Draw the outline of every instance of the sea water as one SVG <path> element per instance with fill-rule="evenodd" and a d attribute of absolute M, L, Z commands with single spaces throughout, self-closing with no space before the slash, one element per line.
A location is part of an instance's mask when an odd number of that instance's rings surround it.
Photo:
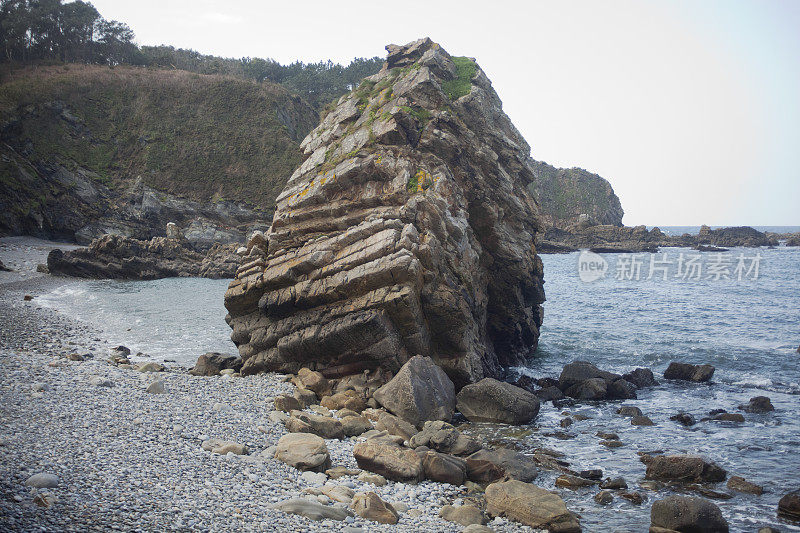
<path fill-rule="evenodd" d="M 702 455 L 765 489 L 763 496 L 734 493 L 730 500 L 716 500 L 734 531 L 754 531 L 767 524 L 785 531 L 800 531 L 800 527 L 782 522 L 776 516 L 777 501 L 784 493 L 800 488 L 800 355 L 795 351 L 800 343 L 800 248 L 781 247 L 773 249 L 732 249 L 722 256 L 669 247 L 653 258 L 648 254 L 603 254 L 607 268 L 603 276 L 592 282 L 582 281 L 579 272 L 580 253 L 543 256 L 547 299 L 539 347 L 525 367 L 516 370 L 534 377 L 557 377 L 566 362 L 587 359 L 603 369 L 621 373 L 637 367 L 651 367 L 661 385 L 640 391 L 638 400 L 582 404 L 557 409 L 545 403 L 537 420 L 525 431 L 505 432 L 523 452 L 543 447 L 562 451 L 574 469 L 602 468 L 605 477 L 624 476 L 630 489 L 646 494 L 646 502 L 637 506 L 617 496 L 610 506 L 601 507 L 591 499 L 598 489 L 559 490 L 570 509 L 580 513 L 585 531 L 647 531 L 652 501 L 674 493 L 675 488 L 650 492 L 637 487 L 646 472 L 637 452 L 693 453 Z M 223 297 L 228 281 L 178 278 L 153 281 L 74 281 L 37 300 L 93 325 L 113 344 L 123 344 L 153 360 L 169 359 L 190 367 L 199 355 L 208 351 L 236 353 L 225 318 Z M 768 414 L 746 414 L 744 424 L 708 421 L 686 428 L 668 418 L 679 412 L 691 413 L 698 421 L 714 408 L 737 412 L 737 406 L 758 395 L 769 395 L 776 410 Z M 668 382 L 660 378 L 670 361 L 713 364 L 716 368 L 712 384 Z M 615 414 L 620 404 L 636 405 L 657 424 L 651 427 L 632 426 L 629 419 Z M 682 253 L 684 267 L 689 256 L 698 256 L 703 269 L 698 278 L 679 275 L 677 264 Z M 600 445 L 599 430 L 616 432 L 625 446 L 611 450 Z M 592 417 L 562 430 L 559 425 L 564 410 Z M 759 272 L 734 272 L 740 255 L 747 267 L 758 256 Z M 555 473 L 543 471 L 535 483 L 554 489 Z M 727 263 L 729 276 L 708 276 L 713 263 Z M 651 258 L 660 269 L 649 276 Z M 639 263 L 638 280 L 628 266 Z M 723 483 L 713 488 L 727 491 Z"/>

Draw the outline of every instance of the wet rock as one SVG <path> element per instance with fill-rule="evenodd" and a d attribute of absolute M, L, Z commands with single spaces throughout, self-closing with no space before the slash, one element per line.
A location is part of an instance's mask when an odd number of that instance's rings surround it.
<path fill-rule="evenodd" d="M 302 498 L 295 498 L 274 504 L 271 508 L 287 513 L 296 514 L 316 521 L 325 520 L 334 520 L 341 521 L 353 514 L 348 509 L 344 508 L 326 505 Z"/>
<path fill-rule="evenodd" d="M 626 381 L 632 384 L 638 388 L 644 388 L 658 385 L 658 383 L 655 379 L 652 370 L 645 368 L 637 368 L 631 372 L 623 375 L 622 378 Z"/>
<path fill-rule="evenodd" d="M 504 476 L 520 481 L 529 482 L 535 479 L 538 474 L 535 461 L 531 458 L 517 451 L 504 448 L 493 450 L 482 449 L 467 457 L 467 467 L 468 477 L 471 481 L 479 483 L 492 482 Z"/>
<path fill-rule="evenodd" d="M 485 378 L 479 382 L 463 387 L 457 396 L 456 408 L 471 422 L 495 422 L 516 425 L 528 423 L 536 417 L 540 408 L 539 400 L 534 394 L 513 385 L 490 378 Z"/>
<path fill-rule="evenodd" d="M 487 488 L 485 494 L 488 513 L 493 516 L 501 516 L 509 518 L 531 527 L 561 533 L 580 533 L 581 529 L 577 520 L 573 514 L 567 510 L 563 500 L 557 495 L 529 483 L 512 480 L 490 484 Z"/>
<path fill-rule="evenodd" d="M 198 357 L 195 365 L 188 373 L 197 376 L 217 376 L 223 370 L 228 369 L 232 369 L 236 372 L 240 372 L 242 365 L 241 358 L 237 356 L 226 355 L 215 352 L 208 352 Z"/>
<path fill-rule="evenodd" d="M 613 439 L 615 440 L 603 440 L 599 442 L 599 444 L 609 448 L 617 448 L 625 446 L 622 442 L 617 439 Z"/>
<path fill-rule="evenodd" d="M 641 409 L 635 406 L 624 405 L 617 409 L 616 413 L 622 416 L 631 417 L 642 416 L 642 412 Z"/>
<path fill-rule="evenodd" d="M 619 436 L 615 433 L 603 431 L 599 431 L 595 434 L 602 439 L 607 440 L 619 440 Z"/>
<path fill-rule="evenodd" d="M 32 475 L 26 480 L 25 485 L 29 487 L 38 488 L 56 488 L 59 484 L 59 479 L 56 475 L 48 473 L 38 473 L 33 475 Z"/>
<path fill-rule="evenodd" d="M 749 413 L 765 413 L 774 411 L 774 407 L 768 397 L 764 396 L 758 396 L 750 399 L 748 403 L 740 405 L 739 409 Z"/>
<path fill-rule="evenodd" d="M 608 399 L 636 399 L 637 397 L 636 391 L 638 387 L 624 379 L 620 379 L 613 382 L 607 386 L 607 395 Z"/>
<path fill-rule="evenodd" d="M 624 478 L 620 477 L 614 478 L 609 478 L 604 481 L 600 484 L 600 488 L 604 489 L 615 490 L 627 489 L 628 486 Z"/>
<path fill-rule="evenodd" d="M 671 362 L 664 374 L 664 379 L 698 382 L 709 382 L 713 375 L 716 368 L 708 364 L 696 365 L 685 363 Z"/>
<path fill-rule="evenodd" d="M 608 491 L 604 490 L 597 493 L 594 497 L 595 502 L 601 505 L 607 505 L 614 501 L 613 494 Z"/>
<path fill-rule="evenodd" d="M 700 483 L 714 483 L 724 481 L 727 476 L 726 471 L 714 463 L 698 456 L 686 455 L 671 455 L 669 456 L 656 456 L 642 459 L 647 461 L 646 478 L 654 480 L 669 480 Z"/>
<path fill-rule="evenodd" d="M 649 417 L 642 415 L 638 416 L 634 416 L 631 420 L 631 425 L 638 426 L 651 426 L 655 425 Z"/>
<path fill-rule="evenodd" d="M 475 524 L 481 525 L 486 524 L 487 520 L 482 511 L 473 505 L 466 505 L 456 506 L 446 505 L 439 511 L 439 516 L 445 520 L 456 523 L 466 527 Z"/>
<path fill-rule="evenodd" d="M 573 424 L 573 420 L 569 417 L 562 419 L 559 423 L 559 424 L 562 428 L 566 428 L 572 425 Z"/>
<path fill-rule="evenodd" d="M 797 521 L 800 520 L 800 490 L 795 490 L 785 495 L 779 500 L 778 507 L 778 515 Z"/>
<path fill-rule="evenodd" d="M 378 495 L 373 492 L 359 493 L 354 496 L 352 501 L 351 506 L 355 513 L 365 519 L 385 524 L 395 524 L 399 521 L 399 516 L 397 512 L 391 504 L 382 500 Z"/>
<path fill-rule="evenodd" d="M 602 479 L 603 473 L 602 469 L 592 469 L 588 470 L 583 470 L 578 472 L 578 475 L 583 478 L 593 480 L 598 480 Z"/>
<path fill-rule="evenodd" d="M 403 448 L 399 446 L 381 443 L 371 439 L 357 444 L 353 449 L 353 454 L 359 467 L 368 471 L 379 474 L 390 480 L 406 482 L 417 482 L 422 480 L 424 476 L 422 461 L 413 450 Z"/>
<path fill-rule="evenodd" d="M 430 420 L 449 420 L 453 417 L 456 400 L 454 385 L 442 369 L 428 357 L 414 356 L 404 365 L 391 381 L 376 391 L 373 396 L 386 409 L 417 427 L 421 427 L 424 422 Z"/>
<path fill-rule="evenodd" d="M 565 391 L 565 395 L 581 400 L 597 401 L 606 399 L 608 392 L 608 382 L 601 378 L 590 378 L 572 386 Z"/>
<path fill-rule="evenodd" d="M 563 474 L 555 480 L 555 485 L 558 487 L 574 490 L 595 485 L 595 481 L 567 474 Z"/>
<path fill-rule="evenodd" d="M 290 417 L 285 423 L 286 428 L 289 432 L 296 433 L 311 433 L 326 439 L 343 439 L 345 436 L 342 423 L 334 418 L 297 411 L 292 411 Z"/>
<path fill-rule="evenodd" d="M 713 420 L 720 421 L 740 423 L 746 422 L 744 416 L 739 413 L 729 413 L 720 413 L 714 416 L 713 415 Z"/>
<path fill-rule="evenodd" d="M 675 495 L 654 502 L 651 511 L 651 527 L 655 527 L 673 531 L 693 533 L 725 533 L 729 531 L 728 525 L 719 508 L 710 501 L 700 498 L 680 496 Z"/>
<path fill-rule="evenodd" d="M 556 386 L 552 385 L 539 390 L 535 391 L 536 396 L 539 398 L 540 402 L 555 401 L 563 399 L 565 397 L 562 391 Z"/>
<path fill-rule="evenodd" d="M 635 505 L 640 505 L 647 499 L 645 495 L 641 493 L 637 492 L 621 492 L 619 496 Z"/>
<path fill-rule="evenodd" d="M 685 413 L 680 413 L 670 417 L 670 420 L 675 421 L 685 426 L 693 426 L 696 422 L 695 418 L 691 414 Z"/>
<path fill-rule="evenodd" d="M 324 440 L 319 436 L 308 433 L 290 433 L 280 438 L 277 444 L 275 458 L 299 470 L 323 472 L 330 467 L 330 456 Z"/>
<path fill-rule="evenodd" d="M 425 478 L 434 481 L 451 484 L 457 486 L 461 486 L 466 479 L 467 471 L 466 460 L 457 457 L 429 450 L 422 457 L 423 467 Z"/>
<path fill-rule="evenodd" d="M 572 387 L 590 379 L 601 379 L 607 382 L 612 382 L 622 377 L 620 375 L 598 369 L 594 364 L 586 361 L 576 361 L 565 365 L 558 379 L 560 389 L 566 391 Z"/>

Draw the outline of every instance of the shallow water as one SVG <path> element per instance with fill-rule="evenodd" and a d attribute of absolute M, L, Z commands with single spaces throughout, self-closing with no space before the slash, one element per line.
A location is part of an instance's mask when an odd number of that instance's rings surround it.
<path fill-rule="evenodd" d="M 725 467 L 731 475 L 739 475 L 766 488 L 763 496 L 736 494 L 732 500 L 717 501 L 734 531 L 752 531 L 767 525 L 798 532 L 800 527 L 779 521 L 775 512 L 780 495 L 800 487 L 797 474 L 800 470 L 800 355 L 795 352 L 800 340 L 800 248 L 758 249 L 761 256 L 759 278 L 727 281 L 668 279 L 617 281 L 613 271 L 621 255 L 603 255 L 611 270 L 604 279 L 590 283 L 580 281 L 577 270 L 578 254 L 544 255 L 547 300 L 539 351 L 523 371 L 535 377 L 557 376 L 565 363 L 579 359 L 589 360 L 604 369 L 622 372 L 641 366 L 652 368 L 658 378 L 671 360 L 712 364 L 717 367 L 713 384 L 666 383 L 640 392 L 638 400 L 574 406 L 566 410 L 591 416 L 591 420 L 577 421 L 563 432 L 572 438 L 565 440 L 543 434 L 559 431 L 560 410 L 546 404 L 528 436 L 517 442 L 524 450 L 543 446 L 563 451 L 576 469 L 602 468 L 605 476 L 624 476 L 630 488 L 647 494 L 647 501 L 638 507 L 618 497 L 607 508 L 596 505 L 591 499 L 598 489 L 559 490 L 571 509 L 581 514 L 584 531 L 647 531 L 651 502 L 668 494 L 642 491 L 637 486 L 646 471 L 635 452 L 656 450 L 703 454 Z M 170 359 L 189 367 L 205 351 L 235 352 L 224 317 L 223 297 L 228 281 L 180 278 L 144 282 L 74 281 L 36 300 L 98 327 L 110 342 L 124 344 L 157 360 Z M 684 410 L 699 419 L 716 407 L 735 412 L 738 405 L 757 395 L 769 395 L 777 411 L 766 415 L 747 415 L 745 424 L 702 422 L 688 429 L 669 420 L 669 416 Z M 653 427 L 635 427 L 615 412 L 620 403 L 638 405 L 657 425 Z M 626 446 L 612 450 L 599 445 L 595 433 L 601 429 L 616 432 Z M 556 474 L 543 471 L 536 484 L 552 488 Z M 664 249 L 673 261 L 681 253 L 695 253 L 684 249 Z M 753 256 L 757 250 L 733 249 L 731 255 Z M 649 256 L 645 255 L 643 277 L 647 276 Z M 706 266 L 713 254 L 702 255 Z M 725 492 L 724 483 L 714 488 Z"/>

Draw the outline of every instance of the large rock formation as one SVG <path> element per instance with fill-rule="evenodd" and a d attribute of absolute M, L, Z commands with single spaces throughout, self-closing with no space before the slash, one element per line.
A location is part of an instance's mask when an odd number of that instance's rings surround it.
<path fill-rule="evenodd" d="M 484 73 L 471 58 L 452 58 L 436 43 L 423 39 L 404 46 L 389 45 L 385 67 L 339 101 L 337 106 L 301 144 L 307 156 L 278 198 L 266 255 L 244 264 L 225 296 L 233 338 L 244 361 L 244 374 L 266 370 L 295 371 L 302 366 L 354 373 L 376 365 L 395 372 L 414 354 L 430 356 L 446 371 L 457 386 L 500 374 L 502 366 L 519 363 L 536 348 L 542 317 L 542 264 L 535 251 L 534 236 L 539 228 L 537 205 L 526 187 L 534 178 L 529 146 L 501 109 L 501 102 Z"/>

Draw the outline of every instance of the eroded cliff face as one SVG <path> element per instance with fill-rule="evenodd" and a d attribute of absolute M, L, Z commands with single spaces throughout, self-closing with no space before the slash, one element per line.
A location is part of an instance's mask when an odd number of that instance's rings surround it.
<path fill-rule="evenodd" d="M 379 366 L 393 372 L 416 353 L 432 357 L 458 386 L 502 373 L 502 367 L 520 362 L 536 348 L 542 317 L 542 265 L 533 243 L 539 220 L 537 204 L 527 189 L 534 177 L 529 147 L 502 110 L 501 102 L 482 70 L 470 58 L 452 58 L 437 44 L 425 38 L 405 46 L 390 45 L 383 70 L 340 99 L 337 106 L 301 144 L 308 158 L 293 174 L 278 200 L 267 244 L 255 241 L 225 296 L 233 338 L 244 361 L 244 374 L 270 370 L 288 372 L 307 366 L 332 374 L 348 374 Z"/>

